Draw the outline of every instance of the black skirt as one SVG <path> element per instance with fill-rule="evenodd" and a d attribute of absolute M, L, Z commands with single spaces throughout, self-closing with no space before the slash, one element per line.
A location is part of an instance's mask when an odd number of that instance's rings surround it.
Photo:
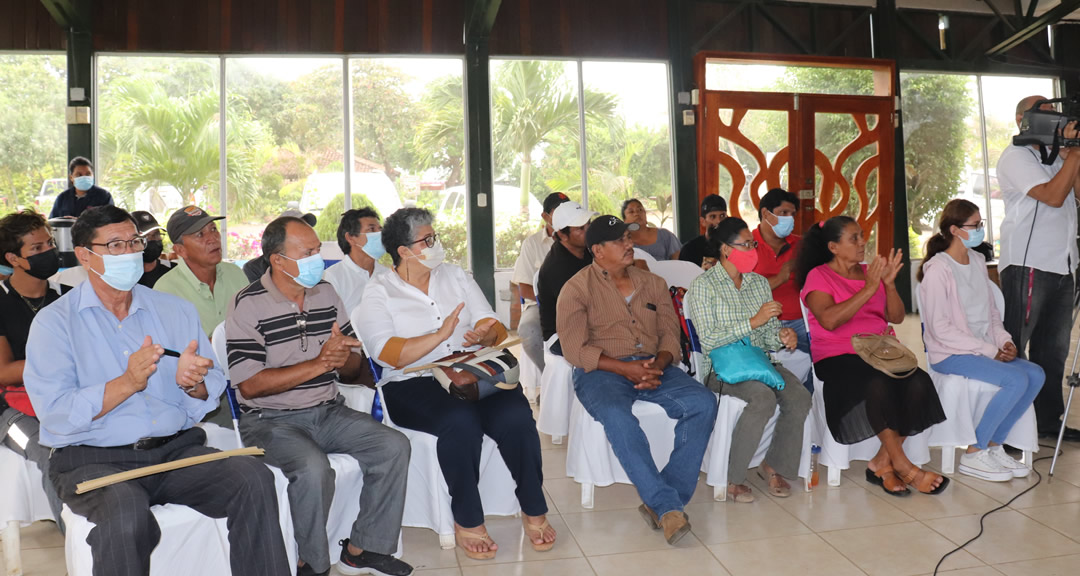
<path fill-rule="evenodd" d="M 814 364 L 815 373 L 824 384 L 824 401 L 828 426 L 835 440 L 842 444 L 851 445 L 876 435 L 886 429 L 893 430 L 903 437 L 913 436 L 946 419 L 937 392 L 929 375 L 921 369 L 905 379 L 892 378 L 876 370 L 854 353 L 824 359 Z"/>

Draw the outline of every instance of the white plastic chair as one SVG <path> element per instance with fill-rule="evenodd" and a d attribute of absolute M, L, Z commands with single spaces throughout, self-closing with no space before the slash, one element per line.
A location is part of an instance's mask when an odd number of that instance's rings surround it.
<path fill-rule="evenodd" d="M 639 248 L 635 247 L 634 250 L 634 260 L 642 260 L 646 263 L 650 270 L 658 261 L 650 254 Z"/>
<path fill-rule="evenodd" d="M 877 453 L 881 445 L 877 437 L 871 437 L 852 445 L 841 444 L 835 440 L 828 427 L 823 396 L 824 392 L 824 384 L 812 370 L 814 383 L 813 402 L 811 414 L 814 419 L 813 443 L 821 447 L 819 462 L 828 468 L 828 484 L 835 487 L 840 485 L 842 471 L 848 469 L 852 460 L 870 461 Z M 920 466 L 930 461 L 929 446 L 929 431 L 925 431 L 917 435 L 906 438 L 903 447 L 906 455 L 913 464 Z M 800 298 L 800 305 L 804 320 L 809 334 L 808 310 Z"/>
<path fill-rule="evenodd" d="M 42 475 L 37 465 L 0 444 L 0 523 L 4 528 L 3 536 L 6 567 L 6 574 L 13 575 L 22 574 L 20 528 L 41 520 L 53 520 L 47 497 L 42 485 Z"/>
<path fill-rule="evenodd" d="M 947 419 L 931 428 L 928 445 L 942 449 L 942 471 L 947 474 L 955 473 L 956 448 L 965 448 L 976 443 L 975 429 L 989 403 L 1000 388 L 988 383 L 957 375 L 938 373 L 928 364 L 928 371 L 933 381 Z M 1031 467 L 1033 459 L 1032 453 L 1039 450 L 1036 419 L 1033 406 L 1029 406 L 1027 410 L 1007 435 L 1005 443 L 1022 450 L 1022 462 Z M 1004 314 L 1004 297 L 998 285 L 990 284 L 999 312 Z M 914 291 L 921 311 L 921 291 L 918 285 Z"/>
<path fill-rule="evenodd" d="M 530 403 L 535 403 L 539 392 L 542 388 L 542 373 L 540 369 L 532 360 L 527 353 L 522 352 L 518 357 L 519 369 L 519 380 L 523 390 Z"/>
<path fill-rule="evenodd" d="M 572 402 L 574 395 L 572 380 L 573 367 L 560 355 L 553 354 L 549 348 L 558 338 L 557 333 L 547 340 L 544 345 L 545 366 L 541 379 L 541 389 L 539 415 L 537 425 L 539 432 L 550 435 L 553 444 L 561 445 L 568 433 Z"/>
<path fill-rule="evenodd" d="M 667 285 L 676 287 L 689 288 L 691 283 L 705 271 L 702 268 L 690 262 L 678 260 L 664 260 L 649 264 L 650 272 L 659 276 L 664 279 Z"/>

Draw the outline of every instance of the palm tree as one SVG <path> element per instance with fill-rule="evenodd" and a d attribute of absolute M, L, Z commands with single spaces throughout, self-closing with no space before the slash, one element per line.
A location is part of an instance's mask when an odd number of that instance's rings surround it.
<path fill-rule="evenodd" d="M 187 203 L 195 203 L 196 192 L 218 188 L 220 176 L 220 138 L 219 93 L 211 88 L 181 96 L 171 95 L 157 83 L 130 81 L 113 88 L 110 98 L 114 104 L 103 109 L 101 144 L 104 154 L 114 159 L 112 171 L 122 197 L 133 194 L 140 186 L 168 185 L 177 188 Z M 242 215 L 258 210 L 258 173 L 268 154 L 266 129 L 251 118 L 246 105 L 240 98 L 230 97 L 228 104 L 229 117 L 226 126 L 227 164 L 230 210 Z"/>
<path fill-rule="evenodd" d="M 515 60 L 502 63 L 492 88 L 492 136 L 497 165 L 510 166 L 517 162 L 520 166 L 521 208 L 527 213 L 534 151 L 562 132 L 574 139 L 578 139 L 579 125 L 577 93 L 564 78 L 562 62 Z M 418 155 L 429 163 L 440 151 L 451 160 L 463 157 L 464 140 L 453 138 L 464 130 L 464 108 L 461 99 L 461 76 L 434 81 L 423 101 L 426 114 L 414 142 Z M 616 99 L 614 95 L 586 89 L 584 107 L 587 120 L 598 122 L 606 126 L 615 122 Z"/>
<path fill-rule="evenodd" d="M 464 136 L 465 132 L 463 108 L 462 76 L 451 75 L 436 79 L 430 84 L 421 100 L 421 107 L 425 119 L 420 125 L 416 133 L 413 144 L 417 158 L 423 168 L 450 168 L 450 173 L 446 180 L 446 187 L 461 185 L 465 147 Z"/>

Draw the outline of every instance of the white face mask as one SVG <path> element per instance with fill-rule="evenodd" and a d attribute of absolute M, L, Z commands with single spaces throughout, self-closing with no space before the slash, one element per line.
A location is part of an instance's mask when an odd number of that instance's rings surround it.
<path fill-rule="evenodd" d="M 434 269 L 443 263 L 445 256 L 445 252 L 441 242 L 437 240 L 433 247 L 426 247 L 420 251 L 420 255 L 425 256 L 422 259 L 416 256 L 413 256 L 422 264 L 430 269 Z"/>

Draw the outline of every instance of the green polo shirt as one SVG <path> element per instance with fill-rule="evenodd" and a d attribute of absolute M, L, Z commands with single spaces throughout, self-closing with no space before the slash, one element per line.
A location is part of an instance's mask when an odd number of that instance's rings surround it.
<path fill-rule="evenodd" d="M 192 303 L 198 311 L 202 327 L 208 338 L 219 324 L 225 321 L 229 305 L 236 293 L 247 286 L 249 282 L 241 269 L 232 263 L 220 262 L 215 269 L 217 278 L 212 293 L 208 285 L 199 280 L 182 259 L 171 270 L 160 278 L 153 289 L 177 296 Z"/>

